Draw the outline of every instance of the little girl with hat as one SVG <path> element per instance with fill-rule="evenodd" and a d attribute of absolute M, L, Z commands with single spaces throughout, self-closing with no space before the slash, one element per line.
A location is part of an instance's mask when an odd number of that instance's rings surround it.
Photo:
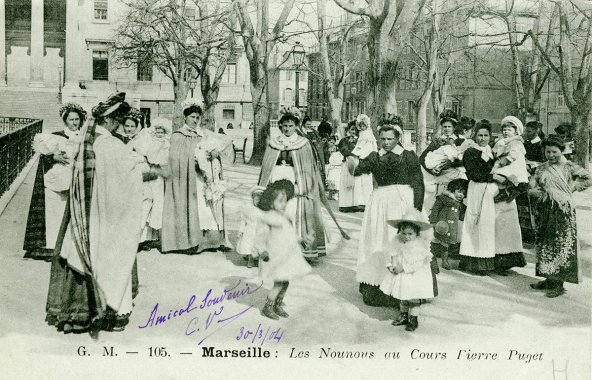
<path fill-rule="evenodd" d="M 406 331 L 414 331 L 418 326 L 418 317 L 421 303 L 426 299 L 434 297 L 431 268 L 430 263 L 432 256 L 429 248 L 432 232 L 432 226 L 424 215 L 416 209 L 411 209 L 400 219 L 386 221 L 391 226 L 398 229 L 398 233 L 390 246 L 389 260 L 386 266 L 391 274 L 384 279 L 380 287 L 383 292 L 395 298 L 400 300 L 400 313 L 398 318 L 391 323 L 395 326 L 406 325 Z"/>

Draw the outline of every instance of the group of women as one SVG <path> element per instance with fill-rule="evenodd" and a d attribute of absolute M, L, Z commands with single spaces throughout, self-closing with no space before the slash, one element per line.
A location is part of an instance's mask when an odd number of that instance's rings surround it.
<path fill-rule="evenodd" d="M 26 257 L 52 260 L 46 320 L 63 332 L 122 330 L 127 323 L 138 287 L 135 261 L 139 242 L 160 240 L 163 252 L 197 253 L 206 250 L 226 250 L 223 203 L 225 187 L 222 164 L 232 151 L 232 140 L 201 127 L 201 108 L 193 103 L 184 108 L 185 125 L 170 135 L 170 124 L 163 120 L 154 121 L 151 128 L 143 130 L 141 114 L 125 103 L 125 93 L 119 93 L 93 107 L 91 120 L 85 122 L 86 112 L 78 105 L 69 102 L 60 111 L 65 128 L 35 142 L 40 156 L 25 237 Z M 364 211 L 359 247 L 356 279 L 365 303 L 380 306 L 392 300 L 378 289 L 387 274 L 385 251 L 397 231 L 387 228 L 387 220 L 399 219 L 413 209 L 429 213 L 435 198 L 451 180 L 468 178 L 467 211 L 462 224 L 459 268 L 479 274 L 491 271 L 504 275 L 509 268 L 525 265 L 516 201 L 495 202 L 499 188 L 492 170 L 497 159 L 491 150 L 492 128 L 487 120 L 476 123 L 466 118 L 457 121 L 455 113 L 447 112 L 440 117 L 441 133 L 419 157 L 402 145 L 403 123 L 399 116 L 386 114 L 381 121 L 376 142 L 368 116 L 361 115 L 348 126 L 347 133 L 338 146 L 343 157 L 340 208 L 345 211 Z M 531 179 L 530 194 L 537 202 L 537 274 L 547 280 L 531 285 L 535 289 L 544 289 L 551 298 L 564 292 L 563 281 L 578 283 L 576 216 L 571 193 L 591 186 L 592 181 L 589 173 L 566 159 L 562 154 L 564 146 L 560 140 L 549 139 L 540 143 L 546 161 L 539 165 Z M 337 224 L 325 195 L 324 162 L 318 143 L 318 134 L 305 123 L 302 128 L 297 110 L 287 109 L 279 120 L 279 133 L 272 133 L 268 141 L 258 182 L 260 187 L 285 178 L 295 184 L 295 200 L 290 210 L 297 235 L 313 240 L 305 249 L 304 256 L 313 259 L 326 255 L 326 228 L 321 211 L 324 206 Z M 432 166 L 430 153 L 444 152 L 443 146 L 457 155 Z M 517 130 L 523 129 L 519 119 L 509 117 L 501 121 Z M 350 237 L 337 225 L 346 239 Z"/>
<path fill-rule="evenodd" d="M 25 257 L 52 261 L 46 312 L 48 323 L 67 333 L 88 331 L 95 337 L 100 330 L 120 331 L 127 325 L 139 284 L 136 265 L 136 254 L 142 247 L 140 243 L 160 241 L 164 252 L 194 253 L 208 249 L 226 250 L 224 232 L 222 159 L 230 156 L 232 142 L 200 127 L 201 108 L 193 103 L 183 108 L 186 124 L 171 135 L 171 123 L 163 119 L 155 119 L 150 128 L 143 128 L 143 116 L 125 101 L 125 93 L 118 93 L 93 107 L 91 119 L 86 120 L 86 113 L 80 105 L 69 102 L 59 110 L 65 127 L 60 131 L 35 136 L 34 147 L 40 156 L 28 217 L 24 243 Z"/>

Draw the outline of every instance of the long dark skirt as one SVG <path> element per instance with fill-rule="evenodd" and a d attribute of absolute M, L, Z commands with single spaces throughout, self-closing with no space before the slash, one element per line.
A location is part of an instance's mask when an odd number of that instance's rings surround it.
<path fill-rule="evenodd" d="M 505 271 L 510 269 L 514 267 L 522 267 L 526 266 L 526 261 L 523 252 L 513 252 L 508 254 L 496 254 L 494 259 L 495 271 Z"/>
<path fill-rule="evenodd" d="M 536 269 L 536 276 L 545 277 L 552 280 L 563 281 L 576 284 L 579 282 L 578 249 L 576 219 L 576 210 L 572 208 L 567 212 L 563 211 L 554 203 L 550 200 L 544 200 L 539 203 L 537 209 L 538 213 L 537 218 L 536 249 L 537 256 Z"/>
<path fill-rule="evenodd" d="M 482 258 L 460 255 L 459 270 L 471 272 L 475 272 L 492 271 L 496 269 L 495 264 L 495 258 Z"/>
<path fill-rule="evenodd" d="M 68 266 L 66 261 L 58 255 L 54 255 L 52 261 L 49 288 L 46 309 L 46 321 L 51 325 L 56 326 L 58 330 L 62 331 L 66 322 L 72 326 L 74 331 L 78 330 L 83 331 L 89 327 L 95 309 L 92 288 L 92 281 L 88 275 L 83 275 L 75 271 Z"/>
<path fill-rule="evenodd" d="M 44 156 L 41 156 L 38 163 L 28 215 L 23 248 L 25 252 L 24 258 L 35 259 L 49 261 L 53 258 L 53 249 L 46 249 L 45 194 L 44 179 L 44 175 L 51 167 Z"/>

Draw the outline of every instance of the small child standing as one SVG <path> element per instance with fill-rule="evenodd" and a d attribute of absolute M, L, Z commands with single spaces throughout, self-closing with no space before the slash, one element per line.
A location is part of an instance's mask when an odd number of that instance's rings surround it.
<path fill-rule="evenodd" d="M 291 280 L 305 275 L 310 272 L 311 268 L 304 258 L 302 248 L 311 244 L 315 237 L 311 235 L 300 241 L 291 221 L 286 214 L 286 207 L 288 200 L 294 197 L 294 184 L 287 180 L 279 180 L 269 184 L 261 196 L 255 215 L 258 221 L 256 240 L 256 249 L 260 257 L 260 275 L 263 287 L 270 289 L 264 308 L 260 311 L 262 315 L 277 320 L 280 316 L 284 318 L 290 316 L 283 308 L 284 304 L 282 303 Z"/>
<path fill-rule="evenodd" d="M 393 326 L 406 325 L 406 331 L 414 331 L 418 326 L 418 318 L 421 304 L 425 299 L 434 298 L 434 293 L 430 263 L 432 256 L 428 248 L 428 243 L 431 237 L 432 226 L 421 212 L 413 209 L 404 214 L 402 219 L 386 221 L 389 225 L 398 229 L 398 233 L 391 245 L 390 252 L 390 260 L 387 264 L 387 268 L 391 274 L 384 279 L 379 288 L 385 293 L 400 300 L 400 316 L 392 322 Z"/>
<path fill-rule="evenodd" d="M 247 267 L 251 268 L 257 264 L 257 254 L 255 250 L 255 242 L 257 230 L 257 218 L 253 216 L 253 214 L 245 211 L 242 216 L 243 218 L 239 230 L 238 240 L 236 246 L 236 251 L 247 260 Z M 259 203 L 262 193 L 266 189 L 263 187 L 257 186 L 250 190 L 253 206 L 256 207 Z"/>
<path fill-rule="evenodd" d="M 451 269 L 448 258 L 451 251 L 455 250 L 460 245 L 460 236 L 461 228 L 459 228 L 460 222 L 463 218 L 466 207 L 462 202 L 467 193 L 468 187 L 468 181 L 463 179 L 456 179 L 448 183 L 447 188 L 443 193 L 437 196 L 429 218 L 430 223 L 434 225 L 434 238 L 430 246 L 433 256 L 441 256 L 442 260 L 442 267 L 445 269 Z"/>
<path fill-rule="evenodd" d="M 328 163 L 326 166 L 327 187 L 328 199 L 339 200 L 339 188 L 341 172 L 341 167 L 343 159 L 343 156 L 335 144 L 331 143 L 331 146 L 329 147 L 330 155 Z"/>
<path fill-rule="evenodd" d="M 526 152 L 521 135 L 523 131 L 523 126 L 520 120 L 513 116 L 509 116 L 502 119 L 502 133 L 503 137 L 497 141 L 492 149 L 496 159 L 494 166 L 491 172 L 494 176 L 494 178 L 499 184 L 500 192 L 494 199 L 495 202 L 512 202 L 519 194 L 528 191 L 529 175 L 527 169 L 525 156 Z"/>

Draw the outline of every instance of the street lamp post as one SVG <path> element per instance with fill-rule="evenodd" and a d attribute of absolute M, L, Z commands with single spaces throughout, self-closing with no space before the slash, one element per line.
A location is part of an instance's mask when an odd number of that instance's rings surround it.
<path fill-rule="evenodd" d="M 297 69 L 295 77 L 295 106 L 300 109 L 300 90 L 299 86 L 300 76 L 300 71 L 297 70 L 302 66 L 305 56 L 305 51 L 303 47 L 298 40 L 291 51 L 293 63 L 293 67 Z"/>

